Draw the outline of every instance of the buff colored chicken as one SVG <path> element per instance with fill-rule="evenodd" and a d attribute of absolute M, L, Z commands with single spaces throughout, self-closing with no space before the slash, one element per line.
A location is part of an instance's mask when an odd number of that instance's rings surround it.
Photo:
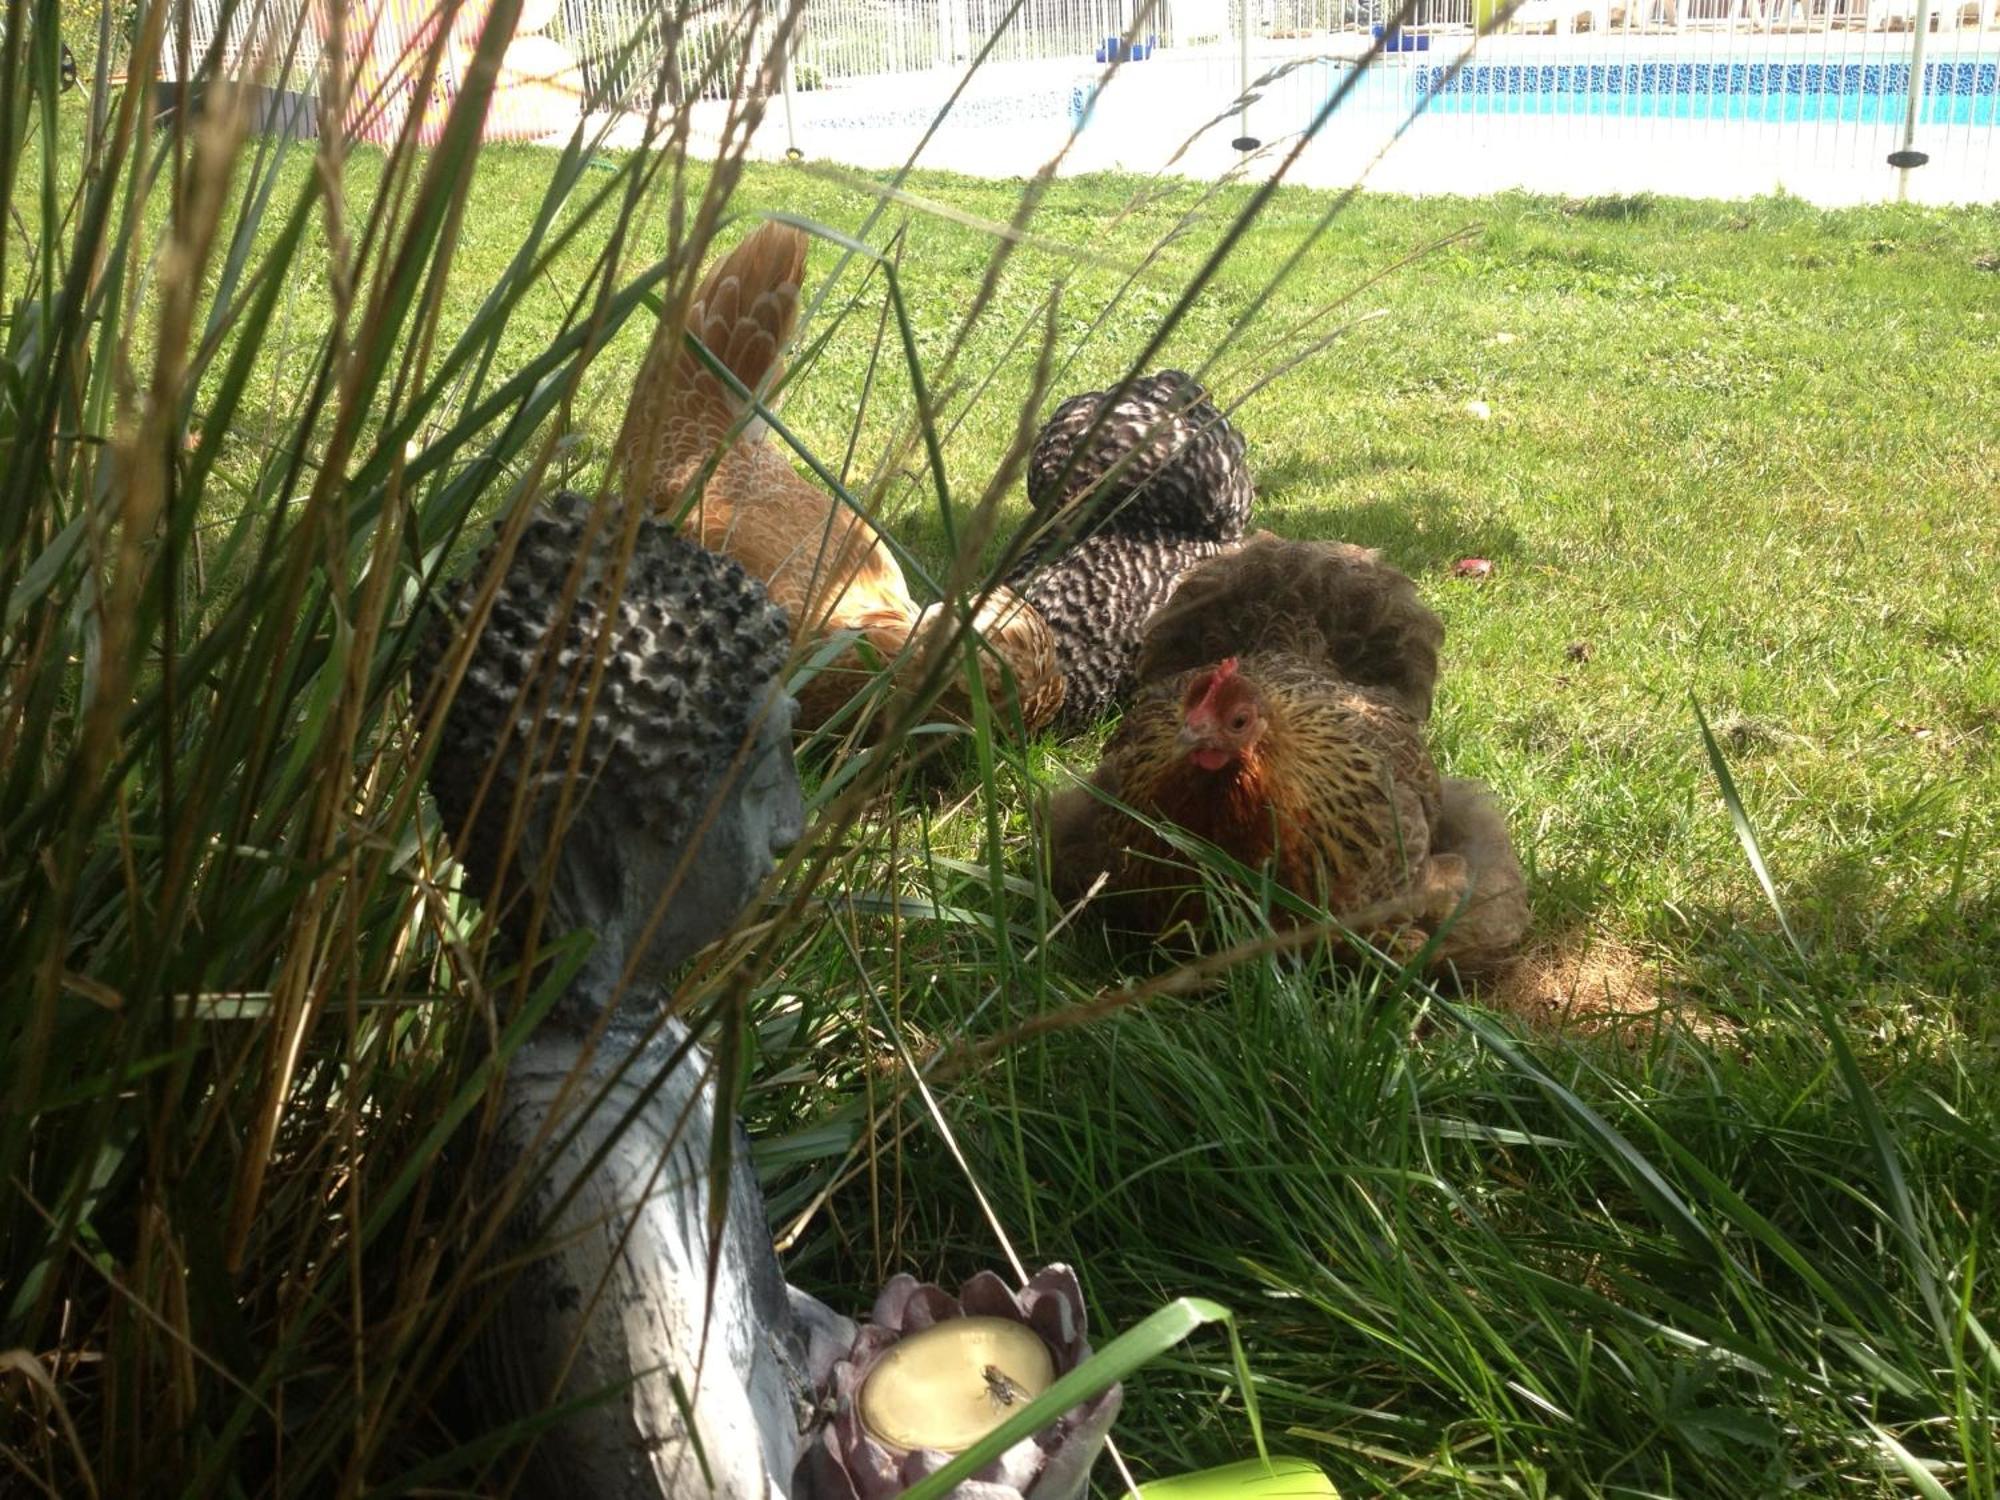
<path fill-rule="evenodd" d="M 1407 957 L 1438 933 L 1434 962 L 1472 971 L 1498 961 L 1517 945 L 1529 920 L 1522 876 L 1501 815 L 1476 782 L 1441 779 L 1424 740 L 1443 628 L 1406 577 L 1363 548 L 1260 538 L 1191 572 L 1149 625 L 1138 663 L 1142 688 L 1104 752 L 1093 786 L 1062 794 L 1051 807 L 1051 862 L 1057 894 L 1075 900 L 1106 875 L 1101 904 L 1111 925 L 1150 936 L 1207 919 L 1200 883 L 1168 839 L 1104 799 L 1206 841 Z"/>
<path fill-rule="evenodd" d="M 926 642 L 949 618 L 938 604 L 920 610 L 891 551 L 869 520 L 798 474 L 755 423 L 732 438 L 745 406 L 682 340 L 661 338 L 650 351 L 634 393 L 639 438 L 624 454 L 629 489 L 661 511 L 676 511 L 699 489 L 686 525 L 706 546 L 733 556 L 762 581 L 791 620 L 796 643 L 807 646 L 850 631 L 901 674 L 927 664 Z M 712 267 L 692 298 L 686 328 L 748 389 L 761 395 L 775 387 L 796 320 L 808 238 L 792 226 L 769 221 Z M 1013 697 L 1030 732 L 1050 721 L 1061 702 L 1063 685 L 1047 623 L 1013 591 L 1000 586 L 981 603 L 972 622 L 993 650 L 979 652 L 984 691 L 995 705 Z M 850 646 L 819 671 L 800 693 L 800 723 L 807 728 L 827 720 L 875 676 L 860 650 Z M 970 709 L 961 679 L 949 684 L 939 706 L 962 717 Z"/>

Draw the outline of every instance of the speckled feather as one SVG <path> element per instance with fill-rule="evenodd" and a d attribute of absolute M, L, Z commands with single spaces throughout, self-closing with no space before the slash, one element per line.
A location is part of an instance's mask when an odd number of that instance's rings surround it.
<path fill-rule="evenodd" d="M 1067 689 L 1059 722 L 1081 728 L 1128 701 L 1137 684 L 1135 664 L 1141 634 L 1190 568 L 1232 550 L 1248 521 L 1252 495 L 1242 440 L 1188 376 L 1171 369 L 1140 378 L 1122 397 L 1092 391 L 1060 403 L 1039 436 L 1029 464 L 1029 499 L 1052 525 L 1009 578 L 1049 622 Z M 1104 424 L 1084 442 L 1093 419 L 1108 400 Z"/>
<path fill-rule="evenodd" d="M 1029 459 L 1027 481 L 1030 501 L 1038 512 L 1052 516 L 1074 500 L 1077 512 L 1057 522 L 1067 534 L 1081 536 L 1108 525 L 1135 534 L 1165 534 L 1225 541 L 1241 538 L 1248 523 L 1253 495 L 1242 440 L 1192 378 L 1171 368 L 1138 378 L 1124 392 L 1087 392 L 1061 402 L 1042 428 Z M 1091 426 L 1106 405 L 1103 424 L 1092 435 Z"/>
<path fill-rule="evenodd" d="M 1100 532 L 1077 543 L 1048 564 L 1029 564 L 1014 575 L 1014 583 L 1046 620 L 1053 634 L 1056 660 L 1065 682 L 1065 696 L 1057 722 L 1069 727 L 1087 726 L 1130 699 L 1137 686 L 1136 661 L 1148 621 L 1190 568 L 1231 550 L 1235 544 L 1213 540 Z"/>

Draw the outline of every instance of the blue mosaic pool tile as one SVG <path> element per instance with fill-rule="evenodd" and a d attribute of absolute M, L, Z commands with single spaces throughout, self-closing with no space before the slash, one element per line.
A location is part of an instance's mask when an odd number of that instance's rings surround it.
<path fill-rule="evenodd" d="M 1439 65 L 1416 70 L 1413 98 L 1434 92 L 1431 108 L 1446 112 L 1627 114 L 1641 116 L 1710 117 L 1782 121 L 1825 119 L 1866 122 L 1898 119 L 1905 107 L 1911 71 L 1907 62 L 1830 60 L 1773 62 L 1649 60 L 1629 63 L 1470 63 L 1454 76 Z M 1925 64 L 1924 123 L 2000 124 L 2000 58 L 1938 59 Z"/>

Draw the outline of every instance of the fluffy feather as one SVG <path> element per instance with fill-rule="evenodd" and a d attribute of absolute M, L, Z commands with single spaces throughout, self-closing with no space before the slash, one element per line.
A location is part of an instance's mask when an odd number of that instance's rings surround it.
<path fill-rule="evenodd" d="M 1280 650 L 1320 660 L 1343 681 L 1382 693 L 1420 721 L 1428 719 L 1437 678 L 1443 623 L 1422 601 L 1409 577 L 1384 563 L 1373 550 L 1342 543 L 1298 541 L 1262 536 L 1184 576 L 1171 598 L 1150 620 L 1135 669 L 1140 681 L 1149 681 L 1231 655 Z"/>
<path fill-rule="evenodd" d="M 1213 667 L 1175 674 L 1144 686 L 1105 749 L 1097 785 L 1144 816 L 1213 843 L 1250 868 L 1270 866 L 1282 884 L 1336 912 L 1358 910 L 1408 893 L 1427 858 L 1442 791 L 1416 721 L 1388 699 L 1330 678 L 1320 663 L 1283 652 L 1240 658 L 1236 677 L 1255 692 L 1268 722 L 1259 741 L 1235 761 L 1211 769 L 1196 763 L 1182 732 L 1190 690 L 1205 689 Z M 1143 933 L 1160 933 L 1180 920 L 1201 920 L 1201 901 L 1172 870 L 1182 862 L 1166 838 L 1095 798 L 1098 811 L 1080 826 L 1065 813 L 1065 827 L 1086 827 L 1088 848 L 1053 848 L 1058 895 L 1071 896 L 1108 869 L 1117 924 Z"/>
<path fill-rule="evenodd" d="M 1522 877 L 1498 809 L 1475 783 L 1441 780 L 1423 737 L 1443 629 L 1404 576 L 1364 549 L 1328 544 L 1259 542 L 1195 568 L 1148 630 L 1139 655 L 1142 686 L 1106 748 L 1092 785 L 1054 798 L 1049 823 L 1052 881 L 1058 896 L 1074 901 L 1104 875 L 1100 909 L 1113 927 L 1153 937 L 1183 922 L 1205 925 L 1205 901 L 1171 840 L 1147 823 L 1171 825 L 1209 843 L 1406 954 L 1436 934 L 1435 961 L 1468 970 L 1493 963 L 1517 944 L 1528 923 Z M 1299 562 L 1300 579 L 1274 578 L 1278 558 Z"/>
<path fill-rule="evenodd" d="M 1443 954 L 1464 972 L 1490 969 L 1512 955 L 1527 932 L 1531 919 L 1524 876 L 1502 812 L 1490 793 L 1476 780 L 1448 778 L 1443 781 L 1439 814 L 1431 830 L 1432 854 L 1425 923 L 1444 929 Z"/>

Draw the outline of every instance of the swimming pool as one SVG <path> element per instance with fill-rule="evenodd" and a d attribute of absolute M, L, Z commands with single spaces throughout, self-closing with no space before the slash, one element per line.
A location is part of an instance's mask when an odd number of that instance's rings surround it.
<path fill-rule="evenodd" d="M 1334 120 L 1366 116 L 1406 121 L 1434 90 L 1424 114 L 1442 119 L 1487 116 L 1573 116 L 1785 124 L 1901 125 L 1911 76 L 1909 60 L 1882 53 L 1720 58 L 1658 53 L 1620 60 L 1530 53 L 1511 57 L 1474 56 L 1454 76 L 1448 60 L 1433 52 L 1378 59 L 1351 88 Z M 1955 49 L 1925 61 L 1921 125 L 2000 127 L 2000 53 Z M 1234 77 L 1157 69 L 1151 76 L 1120 82 L 1109 95 L 1110 106 L 1122 115 L 1135 111 L 1179 122 L 1191 116 L 1190 98 L 1225 109 L 1237 86 Z M 1295 60 L 1257 89 L 1268 134 L 1271 111 L 1303 128 L 1357 66 L 1352 60 L 1325 56 Z M 1100 78 L 1078 76 L 1062 101 L 1071 126 L 1083 128 L 1100 108 Z"/>
<path fill-rule="evenodd" d="M 1867 35 L 1736 37 L 1682 35 L 1483 39 L 1437 99 L 1416 108 L 1473 38 L 1433 34 L 1431 50 L 1381 57 L 1356 77 L 1365 39 L 1305 40 L 1251 55 L 1248 111 L 1242 108 L 1244 60 L 1233 48 L 1168 49 L 1107 79 L 1104 68 L 1024 64 L 959 106 L 926 148 L 927 162 L 994 174 L 1032 171 L 1062 153 L 1060 171 L 1169 172 L 1207 180 L 1284 164 L 1289 180 L 1318 188 L 1366 182 L 1387 191 L 1479 193 L 1506 187 L 1572 194 L 1643 192 L 1740 198 L 1781 190 L 1831 205 L 1905 196 L 1936 203 L 2000 202 L 2000 37 L 1930 37 L 1925 103 L 1912 149 L 1930 157 L 1922 172 L 1891 172 L 1888 158 L 1901 147 L 1910 40 Z M 839 88 L 798 96 L 799 138 L 837 134 L 846 161 L 899 165 L 953 80 L 927 77 L 922 86 Z M 1310 142 L 1298 137 L 1344 85 L 1341 107 Z M 1241 137 L 1263 149 L 1237 149 Z"/>
<path fill-rule="evenodd" d="M 1471 62 L 1450 78 L 1446 66 L 1424 65 L 1412 71 L 1410 102 L 1435 89 L 1428 110 L 1444 114 L 1603 115 L 1780 122 L 1831 121 L 1872 124 L 1902 121 L 1911 75 L 1908 61 L 1832 59 L 1757 61 L 1704 61 L 1662 58 L 1621 62 Z M 2000 57 L 1958 56 L 1927 61 L 1921 119 L 1925 124 L 2000 125 Z"/>

